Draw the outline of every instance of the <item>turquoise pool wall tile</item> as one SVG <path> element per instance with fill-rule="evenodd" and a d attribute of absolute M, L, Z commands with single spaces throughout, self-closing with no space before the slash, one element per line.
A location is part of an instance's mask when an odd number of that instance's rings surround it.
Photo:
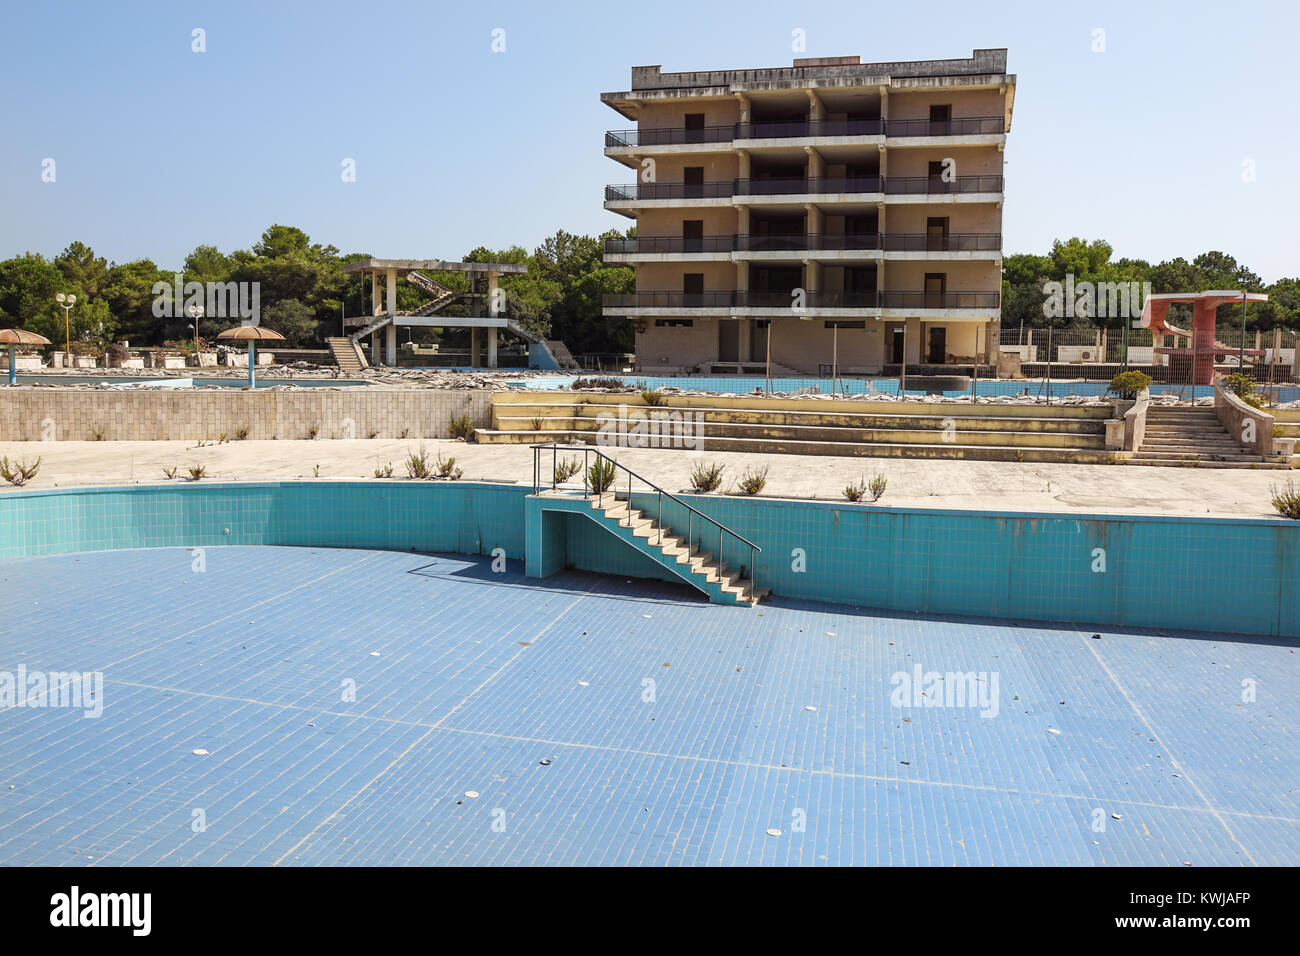
<path fill-rule="evenodd" d="M 681 533 L 693 527 L 697 546 L 717 551 L 716 530 L 689 514 L 685 502 L 758 544 L 757 582 L 777 595 L 899 611 L 1300 636 L 1300 525 L 1280 520 L 984 513 L 713 496 L 683 496 L 682 502 L 638 492 L 633 502 Z M 238 545 L 302 545 L 490 554 L 500 546 L 508 557 L 553 570 L 566 565 L 605 573 L 675 580 L 673 572 L 579 511 L 587 506 L 580 499 L 530 499 L 527 486 L 469 483 L 329 481 L 145 486 L 10 492 L 0 495 L 0 557 L 118 548 Z M 749 548 L 723 535 L 723 558 L 731 567 L 749 567 Z M 544 500 L 547 508 L 573 511 L 559 526 L 535 520 L 531 510 Z M 1098 554 L 1104 554 L 1105 571 L 1094 570 Z"/>
<path fill-rule="evenodd" d="M 1213 630 L 1300 636 L 1300 524 L 1278 520 L 996 513 L 891 508 L 832 502 L 786 501 L 713 496 L 682 496 L 686 502 L 764 548 L 756 561 L 759 584 L 780 594 L 861 606 L 920 612 Z M 724 535 L 724 559 L 733 566 L 748 563 L 747 548 Z M 684 530 L 686 510 L 665 498 L 664 517 L 676 530 Z M 635 505 L 655 511 L 658 496 L 634 494 Z M 716 529 L 709 527 L 705 550 L 716 550 Z M 795 569 L 802 554 L 804 570 Z"/>
<path fill-rule="evenodd" d="M 364 482 L 271 482 L 16 492 L 0 496 L 0 516 L 5 532 L 0 545 L 0 557 L 75 551 L 174 546 L 289 545 L 459 552 L 488 554 L 500 546 L 511 559 L 525 558 L 522 500 L 529 488 L 472 483 Z"/>

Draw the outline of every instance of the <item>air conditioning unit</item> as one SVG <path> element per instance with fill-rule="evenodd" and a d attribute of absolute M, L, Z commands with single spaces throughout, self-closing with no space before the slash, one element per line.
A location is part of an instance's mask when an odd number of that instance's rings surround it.
<path fill-rule="evenodd" d="M 1081 349 L 1079 356 L 1079 361 L 1084 362 L 1092 362 L 1096 360 L 1096 351 L 1092 349 Z"/>

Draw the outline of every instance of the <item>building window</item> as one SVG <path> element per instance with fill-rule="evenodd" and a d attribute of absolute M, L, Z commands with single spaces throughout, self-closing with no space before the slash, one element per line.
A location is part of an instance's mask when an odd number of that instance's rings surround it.
<path fill-rule="evenodd" d="M 655 327 L 693 327 L 693 319 L 655 319 Z"/>

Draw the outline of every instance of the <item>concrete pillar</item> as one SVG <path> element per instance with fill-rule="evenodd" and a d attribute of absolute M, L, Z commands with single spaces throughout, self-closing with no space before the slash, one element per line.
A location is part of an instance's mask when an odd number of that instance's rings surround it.
<path fill-rule="evenodd" d="M 382 364 L 381 359 L 381 351 L 379 330 L 370 335 L 371 349 L 370 363 L 374 366 L 379 366 Z"/>
<path fill-rule="evenodd" d="M 487 330 L 487 351 L 488 367 L 494 369 L 498 367 L 497 352 L 497 328 L 490 326 Z"/>
<path fill-rule="evenodd" d="M 749 123 L 751 120 L 751 106 L 750 101 L 747 95 L 743 93 L 737 94 L 740 106 L 740 124 Z"/>
<path fill-rule="evenodd" d="M 807 90 L 810 106 L 810 118 L 813 122 L 822 121 L 825 117 L 825 108 L 820 98 L 814 90 Z"/>
<path fill-rule="evenodd" d="M 387 270 L 387 285 L 385 299 L 385 313 L 390 314 L 396 312 L 397 302 L 397 293 L 396 289 L 397 277 L 396 269 L 391 268 Z"/>
<path fill-rule="evenodd" d="M 497 306 L 499 277 L 498 273 L 490 272 L 488 275 L 488 315 L 492 317 L 498 316 L 499 312 Z M 495 334 L 494 330 L 490 339 L 490 350 L 494 350 Z"/>
<path fill-rule="evenodd" d="M 824 174 L 825 164 L 824 160 L 820 153 L 815 149 L 811 147 L 805 147 L 805 152 L 808 159 L 807 170 L 806 174 L 808 178 L 822 178 Z"/>
<path fill-rule="evenodd" d="M 371 273 L 371 283 L 372 315 L 375 316 L 383 314 L 381 289 L 380 285 L 378 272 L 376 271 Z"/>
<path fill-rule="evenodd" d="M 385 327 L 385 365 L 392 367 L 397 365 L 397 327 L 393 322 Z"/>

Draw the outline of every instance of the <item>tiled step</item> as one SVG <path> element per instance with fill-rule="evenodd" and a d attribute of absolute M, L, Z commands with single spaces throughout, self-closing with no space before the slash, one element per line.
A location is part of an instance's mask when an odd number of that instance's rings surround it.
<path fill-rule="evenodd" d="M 1290 470 L 1291 466 L 1286 462 L 1200 459 L 1176 459 L 1154 458 L 1140 454 L 1126 460 L 1125 464 L 1167 467 L 1188 467 L 1218 469 Z"/>
<path fill-rule="evenodd" d="M 969 445 L 937 443 L 858 443 L 838 441 L 791 440 L 779 438 L 719 438 L 705 436 L 701 443 L 704 451 L 733 451 L 757 453 L 855 457 L 955 459 L 1031 462 L 1057 462 L 1107 464 L 1115 460 L 1115 452 L 1097 448 L 997 445 Z M 522 432 L 481 429 L 475 432 L 477 442 L 484 444 L 563 442 L 595 444 L 596 434 L 584 431 L 556 431 Z M 679 451 L 684 449 L 669 447 L 665 451 Z"/>
<path fill-rule="evenodd" d="M 328 346 L 341 371 L 346 374 L 355 374 L 360 372 L 366 367 L 363 363 L 363 357 L 352 341 L 346 337 L 331 337 L 326 340 Z"/>
<path fill-rule="evenodd" d="M 601 496 L 589 495 L 587 499 L 591 506 L 611 527 L 631 531 L 632 545 L 653 558 L 670 558 L 675 565 L 681 566 L 683 575 L 713 600 L 725 603 L 756 604 L 770 593 L 766 588 L 754 588 L 751 578 L 741 578 L 739 570 L 729 569 L 725 563 L 718 563 L 712 553 L 700 551 L 690 553 L 687 542 L 666 525 L 662 527 L 643 510 L 631 507 L 628 502 L 615 499 L 611 490 Z"/>

